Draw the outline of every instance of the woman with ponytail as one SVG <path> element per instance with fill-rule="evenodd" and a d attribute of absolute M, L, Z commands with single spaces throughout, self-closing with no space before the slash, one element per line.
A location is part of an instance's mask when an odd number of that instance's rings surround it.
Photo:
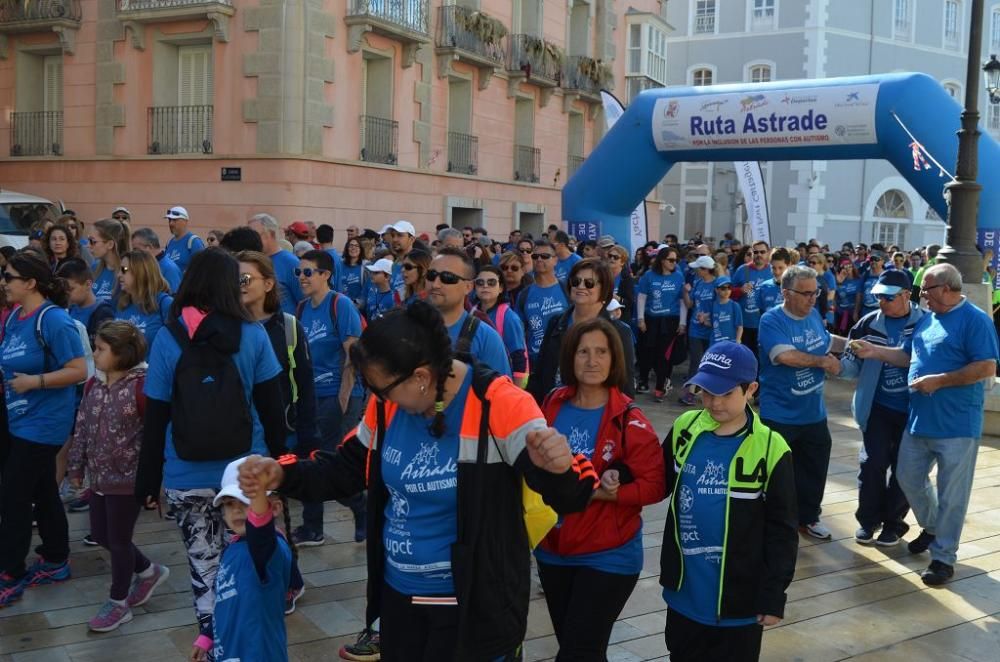
<path fill-rule="evenodd" d="M 94 230 L 89 239 L 89 248 L 96 261 L 94 268 L 94 282 L 93 287 L 95 296 L 100 300 L 111 301 L 117 293 L 118 275 L 121 264 L 121 259 L 130 249 L 130 241 L 131 233 L 129 225 L 126 221 L 114 219 L 104 219 L 94 222 Z"/>
<path fill-rule="evenodd" d="M 278 488 L 290 496 L 306 500 L 346 498 L 368 489 L 368 600 L 365 629 L 358 643 L 380 652 L 383 662 L 406 660 L 517 660 L 526 629 L 530 583 L 530 551 L 522 500 L 522 479 L 554 509 L 566 513 L 584 510 L 593 493 L 597 475 L 584 456 L 573 456 L 565 437 L 549 427 L 530 395 L 488 368 L 455 360 L 449 334 L 440 313 L 426 302 L 418 301 L 373 320 L 351 349 L 352 364 L 358 366 L 371 393 L 365 417 L 334 454 L 320 451 L 311 459 L 250 457 L 241 468 L 241 486 L 247 495 Z M 380 636 L 370 632 L 376 619 L 381 619 Z"/>
<path fill-rule="evenodd" d="M 0 447 L 0 608 L 19 599 L 26 587 L 63 581 L 70 578 L 68 525 L 56 482 L 56 457 L 72 431 L 76 385 L 85 379 L 87 371 L 80 334 L 65 308 L 68 302 L 66 282 L 54 276 L 45 257 L 32 250 L 22 250 L 10 257 L 3 275 L 6 297 L 15 307 L 5 324 L 0 353 L 0 369 L 3 373 L 9 436 Z M 24 562 L 31 544 L 33 518 L 37 520 L 42 543 L 37 549 L 40 557 L 27 569 Z"/>

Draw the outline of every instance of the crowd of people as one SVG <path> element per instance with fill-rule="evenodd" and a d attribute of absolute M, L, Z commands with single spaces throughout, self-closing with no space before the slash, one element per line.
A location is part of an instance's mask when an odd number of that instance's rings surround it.
<path fill-rule="evenodd" d="M 982 431 L 984 390 L 998 372 L 997 332 L 990 317 L 966 300 L 956 268 L 936 261 L 937 246 L 904 253 L 894 246 L 844 244 L 836 253 L 814 241 L 791 248 L 667 236 L 631 254 L 610 235 L 580 242 L 555 225 L 537 237 L 515 230 L 501 243 L 481 228 L 439 226 L 431 236 L 402 219 L 376 230 L 349 226 L 340 245 L 331 226 L 296 220 L 284 228 L 267 212 L 202 239 L 188 230 L 189 213 L 178 205 L 164 214 L 172 236 L 164 246 L 152 228 L 134 228 L 129 210 L 120 206 L 90 229 L 72 213 L 34 230 L 27 249 L 1 249 L 0 358 L 6 404 L 0 447 L 0 608 L 16 602 L 29 587 L 71 579 L 67 511 L 89 510 L 91 530 L 83 542 L 107 549 L 111 564 L 109 598 L 88 623 L 98 633 L 130 621 L 169 576 L 169 567 L 146 557 L 132 540 L 141 509 L 159 509 L 176 522 L 187 554 L 198 631 L 191 660 L 287 660 L 284 619 L 307 588 L 297 563 L 300 548 L 324 545 L 324 501 L 337 500 L 352 511 L 355 541 L 367 543 L 368 584 L 365 629 L 339 655 L 347 660 L 520 660 L 526 631 L 533 558 L 559 646 L 558 660 L 605 660 L 612 628 L 643 570 L 642 507 L 669 500 L 660 559 L 667 646 L 674 660 L 757 660 L 764 628 L 781 622 L 801 535 L 831 540 L 821 509 L 832 445 L 823 390 L 828 377 L 857 380 L 853 410 L 861 432 L 856 542 L 888 546 L 902 543 L 911 507 L 921 530 L 907 543 L 910 553 L 931 555 L 921 580 L 932 587 L 952 579 Z M 688 409 L 659 434 L 642 410 L 674 396 Z M 289 498 L 301 501 L 301 522 L 293 527 Z M 34 521 L 42 543 L 28 564 Z M 686 379 L 674 386 L 675 369 L 686 364 Z"/>

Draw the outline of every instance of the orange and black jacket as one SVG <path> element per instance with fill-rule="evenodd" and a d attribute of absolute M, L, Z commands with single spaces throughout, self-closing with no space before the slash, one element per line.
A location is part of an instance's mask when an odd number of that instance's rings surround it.
<path fill-rule="evenodd" d="M 545 420 L 531 396 L 503 376 L 476 364 L 461 423 L 459 462 L 457 474 L 458 538 L 452 546 L 452 566 L 459 612 L 456 660 L 475 662 L 505 655 L 522 643 L 526 633 L 530 584 L 530 549 L 523 518 L 521 477 L 558 513 L 570 513 L 585 510 L 598 480 L 591 464 L 582 455 L 575 458 L 572 467 L 563 474 L 552 474 L 533 466 L 526 449 L 526 438 L 529 431 L 546 428 Z M 288 455 L 280 458 L 286 474 L 280 490 L 289 496 L 309 501 L 343 499 L 369 489 L 367 516 L 368 603 L 366 621 L 370 626 L 379 615 L 385 559 L 383 540 L 384 511 L 389 497 L 382 478 L 380 444 L 396 413 L 396 404 L 370 398 L 362 422 L 348 435 L 336 453 L 317 452 L 309 462 Z"/>

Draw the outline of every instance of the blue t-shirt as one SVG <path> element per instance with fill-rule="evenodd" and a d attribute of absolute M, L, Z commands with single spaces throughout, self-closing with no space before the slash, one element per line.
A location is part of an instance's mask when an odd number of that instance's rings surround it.
<path fill-rule="evenodd" d="M 198 237 L 189 231 L 180 238 L 172 237 L 165 249 L 166 257 L 174 262 L 182 273 L 186 270 L 194 254 L 205 249 L 204 242 Z"/>
<path fill-rule="evenodd" d="M 646 294 L 644 317 L 650 317 L 679 316 L 684 284 L 683 276 L 676 270 L 666 274 L 660 274 L 649 269 L 639 280 L 636 294 Z"/>
<path fill-rule="evenodd" d="M 908 377 L 908 383 L 922 376 L 956 371 L 976 361 L 998 360 L 998 346 L 996 333 L 991 318 L 964 299 L 958 306 L 941 315 L 934 313 L 925 314 L 917 324 L 912 337 L 912 354 Z M 911 393 L 908 424 L 911 435 L 938 438 L 963 437 L 981 437 L 983 428 L 984 382 L 980 381 L 970 385 L 940 388 L 930 396 L 917 393 Z"/>
<path fill-rule="evenodd" d="M 706 340 L 710 338 L 712 331 L 710 318 L 713 304 L 716 298 L 714 279 L 707 282 L 700 278 L 696 278 L 689 295 L 694 305 L 688 320 L 688 332 L 689 336 Z M 698 313 L 706 313 L 709 317 L 709 323 L 705 324 L 698 321 Z"/>
<path fill-rule="evenodd" d="M 711 343 L 715 343 L 724 340 L 735 341 L 737 327 L 743 327 L 743 320 L 741 306 L 734 301 L 731 300 L 725 303 L 714 301 L 712 308 L 712 330 Z"/>
<path fill-rule="evenodd" d="M 855 304 L 857 294 L 861 285 L 860 279 L 849 278 L 836 286 L 836 305 L 838 310 L 845 311 L 853 311 Z"/>
<path fill-rule="evenodd" d="M 366 312 L 366 316 L 369 321 L 376 319 L 393 308 L 395 304 L 393 291 L 381 292 L 374 288 L 372 288 L 368 291 L 366 304 L 365 308 Z"/>
<path fill-rule="evenodd" d="M 758 341 L 759 345 L 760 379 L 760 413 L 762 418 L 788 424 L 803 425 L 821 421 L 827 418 L 823 394 L 825 376 L 823 368 L 796 368 L 778 364 L 772 359 L 783 351 L 791 349 L 817 356 L 824 356 L 830 350 L 831 338 L 818 312 L 813 308 L 805 319 L 792 318 L 782 307 L 766 311 L 761 319 Z"/>
<path fill-rule="evenodd" d="M 164 322 L 169 318 L 169 311 L 173 301 L 173 297 L 161 292 L 157 297 L 158 309 L 150 313 L 144 313 L 137 303 L 133 303 L 123 309 L 115 309 L 115 319 L 129 322 L 142 332 L 147 344 L 146 356 L 148 357 L 151 351 L 153 342 L 160 329 L 164 326 Z"/>
<path fill-rule="evenodd" d="M 752 283 L 755 291 L 749 296 L 745 295 L 739 300 L 745 328 L 757 328 L 762 310 L 758 305 L 758 298 L 754 296 L 757 286 L 763 282 L 772 281 L 773 277 L 769 265 L 758 270 L 754 268 L 752 264 L 744 264 L 737 268 L 732 278 L 734 287 L 742 287 L 748 283 Z"/>
<path fill-rule="evenodd" d="M 11 313 L 6 323 L 3 342 L 0 346 L 0 369 L 7 383 L 17 374 L 37 375 L 58 370 L 74 359 L 84 357 L 84 350 L 76 324 L 66 311 L 47 301 L 22 320 L 19 309 Z M 8 384 L 4 389 L 10 432 L 12 436 L 38 443 L 53 445 L 63 445 L 71 433 L 75 414 L 75 385 L 59 388 L 34 389 L 18 395 Z M 35 334 L 37 316 L 43 311 L 41 333 L 49 349 L 47 357 Z"/>
<path fill-rule="evenodd" d="M 719 619 L 718 603 L 724 550 L 730 465 L 746 434 L 726 437 L 706 432 L 698 436 L 679 476 L 677 524 L 684 569 L 680 590 L 663 589 L 663 598 L 671 608 L 692 620 L 709 626 L 736 627 L 756 623 L 755 617 Z"/>
<path fill-rule="evenodd" d="M 254 385 L 274 378 L 282 371 L 265 329 L 258 323 L 245 322 L 241 326 L 241 338 L 239 350 L 233 358 L 241 378 L 246 400 L 249 404 L 252 419 L 253 439 L 248 453 L 267 455 L 268 451 L 262 426 L 252 399 L 252 390 Z M 172 441 L 172 425 L 168 424 L 166 434 L 164 474 L 163 484 L 165 488 L 182 490 L 219 487 L 224 469 L 233 458 L 216 461 L 186 461 L 178 458 Z M 167 402 L 171 402 L 175 367 L 182 353 L 176 341 L 167 328 L 162 328 L 157 335 L 148 359 L 149 365 L 145 385 L 145 393 L 147 397 Z"/>
<path fill-rule="evenodd" d="M 472 340 L 469 352 L 473 358 L 500 373 L 508 376 L 512 375 L 510 363 L 505 345 L 498 332 L 488 324 L 480 320 Z M 468 312 L 463 311 L 458 321 L 447 328 L 454 347 L 469 316 Z"/>
<path fill-rule="evenodd" d="M 780 283 L 770 280 L 761 283 L 756 287 L 753 294 L 759 311 L 761 315 L 765 312 L 779 306 L 783 305 L 783 294 Z"/>
<path fill-rule="evenodd" d="M 900 368 L 887 363 L 883 363 L 878 384 L 874 396 L 874 402 L 895 411 L 907 413 L 910 396 L 907 378 L 908 368 Z M 884 317 L 886 328 L 886 347 L 901 348 L 907 352 L 911 352 L 912 342 L 912 336 L 904 337 L 904 331 L 908 320 L 908 316 L 898 318 Z"/>
<path fill-rule="evenodd" d="M 71 318 L 87 326 L 94 312 L 102 302 L 99 300 L 92 305 L 83 307 L 71 304 L 68 309 L 68 313 Z"/>
<path fill-rule="evenodd" d="M 270 256 L 274 267 L 279 293 L 282 311 L 294 315 L 298 302 L 304 298 L 298 280 L 293 271 L 299 267 L 299 259 L 290 252 L 285 250 L 279 250 L 278 252 Z"/>
<path fill-rule="evenodd" d="M 288 544 L 274 529 L 273 522 L 257 531 L 251 531 L 252 524 L 247 523 L 247 536 L 253 536 L 268 531 L 277 537 L 277 545 L 266 565 L 267 580 L 262 581 L 253 562 L 248 541 L 241 538 L 230 543 L 222 553 L 215 581 L 214 638 L 214 660 L 265 660 L 278 662 L 288 659 L 284 607 L 291 569 L 292 557 Z"/>
<path fill-rule="evenodd" d="M 159 265 L 162 276 L 166 281 L 171 293 L 176 293 L 179 288 L 182 278 L 182 273 L 180 269 L 172 259 L 168 258 L 165 252 L 156 257 Z"/>
<path fill-rule="evenodd" d="M 512 307 L 508 307 L 504 315 L 503 328 L 497 330 L 501 331 L 501 338 L 507 351 L 508 357 L 513 353 L 520 350 L 526 350 L 526 342 L 523 322 Z M 491 320 L 497 325 L 497 317 L 499 306 L 495 306 L 487 313 Z"/>
<path fill-rule="evenodd" d="M 828 291 L 834 291 L 837 285 L 835 276 L 833 272 L 829 270 L 825 270 L 820 276 L 820 277 L 824 282 Z"/>
<path fill-rule="evenodd" d="M 429 432 L 429 420 L 421 415 L 412 415 L 399 408 L 387 430 L 382 449 L 382 476 L 390 498 L 385 508 L 385 521 L 383 530 L 385 561 L 385 579 L 393 589 L 405 595 L 454 595 L 454 582 L 451 565 L 451 546 L 457 539 L 457 481 L 461 420 L 473 373 L 469 369 L 458 392 L 445 410 L 445 431 L 441 437 L 435 438 Z"/>
<path fill-rule="evenodd" d="M 575 253 L 571 253 L 567 258 L 558 260 L 554 268 L 554 272 L 557 279 L 560 283 L 565 284 L 566 280 L 573 265 L 582 260 L 581 256 Z"/>
<path fill-rule="evenodd" d="M 331 289 L 336 290 L 339 285 L 341 278 L 341 274 L 342 260 L 340 255 L 337 250 L 333 248 L 324 249 L 326 253 L 330 255 L 333 263 L 333 272 L 329 281 Z"/>
<path fill-rule="evenodd" d="M 870 311 L 878 308 L 878 300 L 872 293 L 872 289 L 878 280 L 878 276 L 870 274 L 864 278 L 862 289 L 863 293 L 862 298 L 862 309 Z"/>
<path fill-rule="evenodd" d="M 363 277 L 363 271 L 364 267 L 360 264 L 349 266 L 341 263 L 340 268 L 340 277 L 338 283 L 337 290 L 356 302 L 360 302 L 364 301 Z"/>
<path fill-rule="evenodd" d="M 536 360 L 541 347 L 546 327 L 552 317 L 562 314 L 568 307 L 564 289 L 558 282 L 552 285 L 544 287 L 536 283 L 529 286 L 519 297 L 519 306 L 523 312 L 524 321 L 526 326 L 526 335 L 529 357 L 532 362 Z"/>
<path fill-rule="evenodd" d="M 399 293 L 401 299 L 405 298 L 405 281 L 402 268 L 402 262 L 397 262 L 393 264 L 390 282 L 390 290 L 395 293 Z"/>
<path fill-rule="evenodd" d="M 317 307 L 308 299 L 302 304 L 300 320 L 307 339 L 312 362 L 316 397 L 338 396 L 340 390 L 344 360 L 343 344 L 350 338 L 360 337 L 361 333 L 360 315 L 347 297 L 330 291 Z M 336 317 L 331 309 L 331 299 L 336 296 Z"/>
<path fill-rule="evenodd" d="M 110 302 L 114 298 L 118 283 L 116 271 L 106 267 L 93 281 L 92 290 L 97 299 Z"/>

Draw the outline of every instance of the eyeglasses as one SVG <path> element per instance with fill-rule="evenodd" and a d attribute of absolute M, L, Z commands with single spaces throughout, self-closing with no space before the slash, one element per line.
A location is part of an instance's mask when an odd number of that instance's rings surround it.
<path fill-rule="evenodd" d="M 539 253 L 531 255 L 534 260 L 543 260 L 543 261 L 551 259 L 554 255 L 547 253 Z"/>
<path fill-rule="evenodd" d="M 878 294 L 875 295 L 878 300 L 887 302 L 891 302 L 895 300 L 896 296 L 895 294 Z"/>
<path fill-rule="evenodd" d="M 591 278 L 584 278 L 576 277 L 571 280 L 570 283 L 572 287 L 577 287 L 577 288 L 582 286 L 586 289 L 594 289 L 597 283 L 595 279 Z"/>
<path fill-rule="evenodd" d="M 519 249 L 519 252 L 524 255 L 531 255 L 533 251 L 533 249 Z"/>
<path fill-rule="evenodd" d="M 310 278 L 314 275 L 318 275 L 324 273 L 328 273 L 328 270 L 322 269 L 305 268 L 303 269 L 299 268 L 295 268 L 293 272 L 296 278 L 300 277 L 304 275 L 306 278 Z"/>
<path fill-rule="evenodd" d="M 27 281 L 29 278 L 18 275 L 13 274 L 5 271 L 2 275 L 3 279 L 7 284 L 15 280 Z"/>
<path fill-rule="evenodd" d="M 768 251 L 764 250 L 755 250 L 751 252 L 754 255 L 766 255 Z"/>
<path fill-rule="evenodd" d="M 807 291 L 801 291 L 793 289 L 789 289 L 789 291 L 793 292 L 807 298 L 811 299 L 815 299 L 819 294 L 819 290 Z"/>
<path fill-rule="evenodd" d="M 933 285 L 928 287 L 921 287 L 920 293 L 923 295 L 933 290 L 944 286 L 943 282 L 942 284 Z"/>
<path fill-rule="evenodd" d="M 387 400 L 391 391 L 413 376 L 415 369 L 413 371 L 399 377 L 384 387 L 380 389 L 373 386 L 362 376 L 362 381 L 365 387 L 378 399 L 383 401 Z"/>
<path fill-rule="evenodd" d="M 426 273 L 426 278 L 427 282 L 434 282 L 440 279 L 443 284 L 449 285 L 453 285 L 463 281 L 468 281 L 472 279 L 463 277 L 448 271 L 439 271 L 432 269 Z"/>
<path fill-rule="evenodd" d="M 668 257 L 663 259 L 664 262 L 672 263 L 676 263 L 677 262 L 677 258 L 674 258 Z"/>
<path fill-rule="evenodd" d="M 520 266 L 515 264 L 510 264 L 506 265 L 501 265 L 500 269 L 505 272 L 516 272 L 520 271 Z"/>
<path fill-rule="evenodd" d="M 124 274 L 129 272 L 130 267 L 126 265 L 122 265 L 120 268 L 120 273 Z"/>
<path fill-rule="evenodd" d="M 411 271 L 417 268 L 417 265 L 407 263 L 403 263 L 402 265 L 402 269 L 406 271 Z"/>
<path fill-rule="evenodd" d="M 494 287 L 498 285 L 500 281 L 496 278 L 477 278 L 474 282 L 477 287 Z"/>

